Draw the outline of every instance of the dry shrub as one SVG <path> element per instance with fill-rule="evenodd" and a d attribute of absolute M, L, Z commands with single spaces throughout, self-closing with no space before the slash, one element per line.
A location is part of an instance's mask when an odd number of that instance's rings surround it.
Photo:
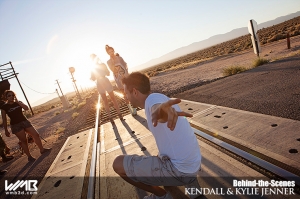
<path fill-rule="evenodd" d="M 247 70 L 245 67 L 241 66 L 229 66 L 231 67 L 224 68 L 223 71 L 223 76 L 228 76 L 240 73 L 241 72 L 243 72 Z"/>
<path fill-rule="evenodd" d="M 74 112 L 72 115 L 72 117 L 73 119 L 77 117 L 79 114 L 80 113 Z"/>
<path fill-rule="evenodd" d="M 267 63 L 269 62 L 269 60 L 262 58 L 258 57 L 260 58 L 255 59 L 253 62 L 253 66 L 254 68 Z"/>
<path fill-rule="evenodd" d="M 66 128 L 60 127 L 56 130 L 55 134 L 59 134 L 63 132 L 65 129 Z"/>
<path fill-rule="evenodd" d="M 288 36 L 285 34 L 279 34 L 275 35 L 272 37 L 267 41 L 268 43 L 276 41 L 283 39 L 284 39 Z"/>
<path fill-rule="evenodd" d="M 82 102 L 77 105 L 77 109 L 79 109 L 85 105 L 86 103 L 86 101 L 84 101 Z"/>

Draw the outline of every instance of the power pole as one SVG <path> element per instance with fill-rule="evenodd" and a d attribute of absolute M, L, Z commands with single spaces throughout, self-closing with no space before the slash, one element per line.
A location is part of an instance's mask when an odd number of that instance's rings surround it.
<path fill-rule="evenodd" d="M 14 76 L 15 76 L 20 87 L 23 93 L 28 104 L 31 111 L 32 115 L 34 115 L 34 113 L 30 104 L 24 91 L 20 83 L 16 73 L 15 72 L 14 68 L 11 62 L 8 63 L 10 64 L 13 71 Z"/>
<path fill-rule="evenodd" d="M 62 104 L 65 110 L 66 109 L 68 108 L 68 103 L 65 97 L 59 84 L 58 80 L 56 80 L 57 83 L 62 95 L 62 97 L 60 98 L 62 102 Z M 56 90 L 58 95 L 59 95 L 57 89 Z"/>
<path fill-rule="evenodd" d="M 73 84 L 74 82 L 75 89 L 77 90 L 75 90 L 78 96 L 80 102 L 82 100 L 81 96 L 79 92 L 76 84 L 76 80 L 74 79 L 73 74 L 75 72 L 75 68 L 74 67 L 70 67 L 69 69 L 72 79 L 71 77 Z"/>
<path fill-rule="evenodd" d="M 56 80 L 56 81 L 61 92 L 62 96 L 64 96 L 60 86 L 58 80 Z"/>

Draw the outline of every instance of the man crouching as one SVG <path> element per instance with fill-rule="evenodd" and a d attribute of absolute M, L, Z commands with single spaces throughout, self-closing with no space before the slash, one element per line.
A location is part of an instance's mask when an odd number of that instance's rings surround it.
<path fill-rule="evenodd" d="M 171 194 L 158 186 L 180 186 L 189 184 L 197 180 L 197 173 L 200 168 L 201 160 L 201 155 L 199 145 L 192 129 L 186 118 L 181 116 L 192 117 L 189 113 L 182 112 L 177 104 L 180 103 L 180 99 L 171 99 L 162 94 L 156 93 L 151 93 L 150 88 L 150 82 L 147 76 L 138 72 L 134 72 L 124 77 L 122 81 L 124 85 L 124 93 L 134 108 L 144 108 L 149 129 L 155 138 L 159 153 L 159 156 L 120 155 L 114 160 L 113 167 L 114 171 L 129 183 L 141 189 L 153 193 L 145 198 L 167 199 L 172 198 Z"/>

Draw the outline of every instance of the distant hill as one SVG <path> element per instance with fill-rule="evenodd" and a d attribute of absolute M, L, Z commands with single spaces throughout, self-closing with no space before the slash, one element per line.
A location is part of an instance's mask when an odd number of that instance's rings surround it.
<path fill-rule="evenodd" d="M 249 34 L 248 29 L 248 27 L 245 27 L 236 29 L 224 34 L 219 34 L 211 37 L 205 40 L 193 43 L 187 46 L 182 47 L 168 53 L 158 58 L 154 59 L 151 60 L 141 65 L 135 67 L 131 69 L 133 71 L 142 70 L 167 61 L 170 60 L 201 50 L 220 43 L 234 39 L 241 36 Z M 258 24 L 258 29 L 260 29 L 272 26 L 283 22 L 296 17 L 300 16 L 300 11 L 284 16 L 279 17 L 273 20 L 268 21 L 260 24 Z"/>

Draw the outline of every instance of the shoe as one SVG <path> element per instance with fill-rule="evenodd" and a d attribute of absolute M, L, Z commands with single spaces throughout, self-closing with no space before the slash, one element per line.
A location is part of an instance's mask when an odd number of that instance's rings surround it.
<path fill-rule="evenodd" d="M 146 196 L 142 199 L 173 199 L 173 198 L 169 192 L 167 192 L 167 194 L 163 196 L 160 196 L 160 197 L 153 194 L 148 195 L 150 196 Z"/>
<path fill-rule="evenodd" d="M 132 108 L 132 114 L 131 112 L 132 116 L 136 116 L 137 115 L 137 111 L 136 108 Z"/>
<path fill-rule="evenodd" d="M 136 108 L 134 108 L 129 104 L 127 104 L 129 110 L 132 116 L 138 115 L 137 114 Z"/>
<path fill-rule="evenodd" d="M 30 156 L 29 158 L 28 156 L 28 162 L 34 162 L 36 159 L 34 157 Z"/>
<path fill-rule="evenodd" d="M 7 171 L 8 170 L 0 170 L 0 175 L 4 175 Z"/>
<path fill-rule="evenodd" d="M 43 148 L 45 149 L 41 152 L 39 153 L 43 154 L 51 151 L 53 149 L 51 148 Z"/>
<path fill-rule="evenodd" d="M 12 156 L 6 155 L 8 156 L 2 156 L 2 162 L 4 162 L 4 163 L 9 161 L 15 158 Z"/>

